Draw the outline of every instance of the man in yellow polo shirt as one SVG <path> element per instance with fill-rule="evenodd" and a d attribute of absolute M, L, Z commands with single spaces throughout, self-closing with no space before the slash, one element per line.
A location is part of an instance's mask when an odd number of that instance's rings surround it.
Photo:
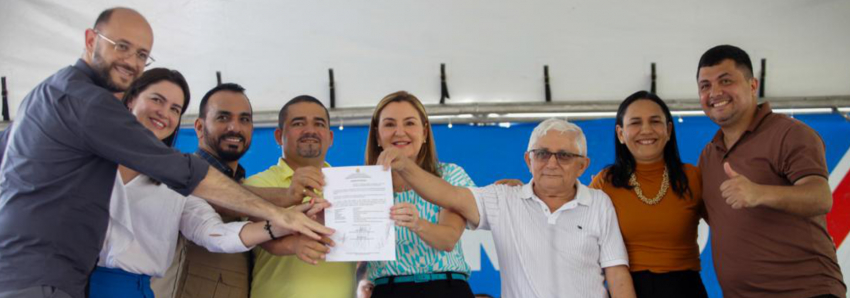
<path fill-rule="evenodd" d="M 322 261 L 331 242 L 328 238 L 320 242 L 298 235 L 293 235 L 269 242 L 254 249 L 255 261 L 251 291 L 251 298 L 311 297 L 355 297 L 355 273 L 356 263 L 344 262 L 333 262 L 329 263 Z M 324 181 L 318 169 L 331 166 L 324 161 L 328 148 L 333 144 L 333 134 L 329 127 L 329 113 L 323 104 L 314 97 L 303 95 L 292 99 L 279 111 L 278 127 L 275 131 L 276 142 L 281 145 L 283 154 L 277 164 L 262 172 L 248 178 L 244 184 L 259 187 L 289 187 L 295 172 L 299 172 L 299 176 L 312 181 L 303 183 L 309 188 Z"/>

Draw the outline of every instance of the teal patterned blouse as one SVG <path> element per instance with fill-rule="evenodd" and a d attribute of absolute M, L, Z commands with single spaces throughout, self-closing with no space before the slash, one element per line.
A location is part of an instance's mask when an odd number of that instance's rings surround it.
<path fill-rule="evenodd" d="M 433 248 L 406 227 L 396 226 L 396 261 L 375 261 L 367 263 L 368 278 L 373 281 L 381 277 L 409 275 L 427 273 L 445 272 L 449 271 L 470 274 L 470 269 L 464 258 L 460 240 L 456 244 L 451 252 L 441 251 Z M 442 208 L 426 201 L 413 191 L 394 193 L 394 203 L 410 203 L 415 205 L 419 212 L 420 218 L 436 224 L 439 219 L 439 213 Z M 440 163 L 442 178 L 453 185 L 463 187 L 475 187 L 474 183 L 461 167 L 450 163 Z"/>

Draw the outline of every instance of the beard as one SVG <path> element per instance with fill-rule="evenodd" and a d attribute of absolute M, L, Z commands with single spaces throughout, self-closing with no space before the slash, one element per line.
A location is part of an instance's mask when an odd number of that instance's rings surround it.
<path fill-rule="evenodd" d="M 251 144 L 246 142 L 246 138 L 241 133 L 235 132 L 228 133 L 215 137 L 210 137 L 212 136 L 208 130 L 204 127 L 205 136 L 204 140 L 208 147 L 215 151 L 214 153 L 222 160 L 228 162 L 238 161 L 248 150 Z M 242 151 L 237 147 L 235 148 L 229 145 L 222 145 L 223 139 L 227 138 L 229 137 L 237 137 L 242 139 Z"/>
<path fill-rule="evenodd" d="M 313 133 L 314 134 L 306 134 L 300 137 L 296 146 L 296 154 L 303 158 L 315 158 L 320 156 L 322 152 L 322 140 L 317 134 Z M 301 143 L 302 141 L 310 139 L 315 140 L 315 143 Z"/>
<path fill-rule="evenodd" d="M 117 83 L 111 78 L 110 71 L 115 65 L 115 63 L 107 63 L 101 54 L 95 49 L 92 59 L 92 64 L 91 66 L 94 71 L 96 75 L 105 85 L 104 87 L 108 90 L 113 93 L 123 92 L 127 90 L 129 86 L 122 86 Z"/>

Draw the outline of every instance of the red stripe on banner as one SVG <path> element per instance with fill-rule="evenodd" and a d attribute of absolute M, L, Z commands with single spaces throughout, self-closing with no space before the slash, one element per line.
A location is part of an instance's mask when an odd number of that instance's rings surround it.
<path fill-rule="evenodd" d="M 827 224 L 828 230 L 835 243 L 836 247 L 839 247 L 850 231 L 850 174 L 844 176 L 840 184 L 835 189 L 833 192 L 833 204 L 831 212 L 827 214 Z"/>

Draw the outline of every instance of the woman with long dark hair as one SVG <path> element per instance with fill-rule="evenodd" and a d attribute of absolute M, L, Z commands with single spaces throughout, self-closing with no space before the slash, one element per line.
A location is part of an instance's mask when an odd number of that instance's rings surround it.
<path fill-rule="evenodd" d="M 626 98 L 619 107 L 616 118 L 615 135 L 615 162 L 595 176 L 589 187 L 601 189 L 611 198 L 616 210 L 622 235 L 629 255 L 630 269 L 638 297 L 708 297 L 699 273 L 700 269 L 699 249 L 697 242 L 697 228 L 704 211 L 701 195 L 701 184 L 700 173 L 697 167 L 682 163 L 678 149 L 672 115 L 664 101 L 654 94 L 646 91 L 639 91 Z"/>

